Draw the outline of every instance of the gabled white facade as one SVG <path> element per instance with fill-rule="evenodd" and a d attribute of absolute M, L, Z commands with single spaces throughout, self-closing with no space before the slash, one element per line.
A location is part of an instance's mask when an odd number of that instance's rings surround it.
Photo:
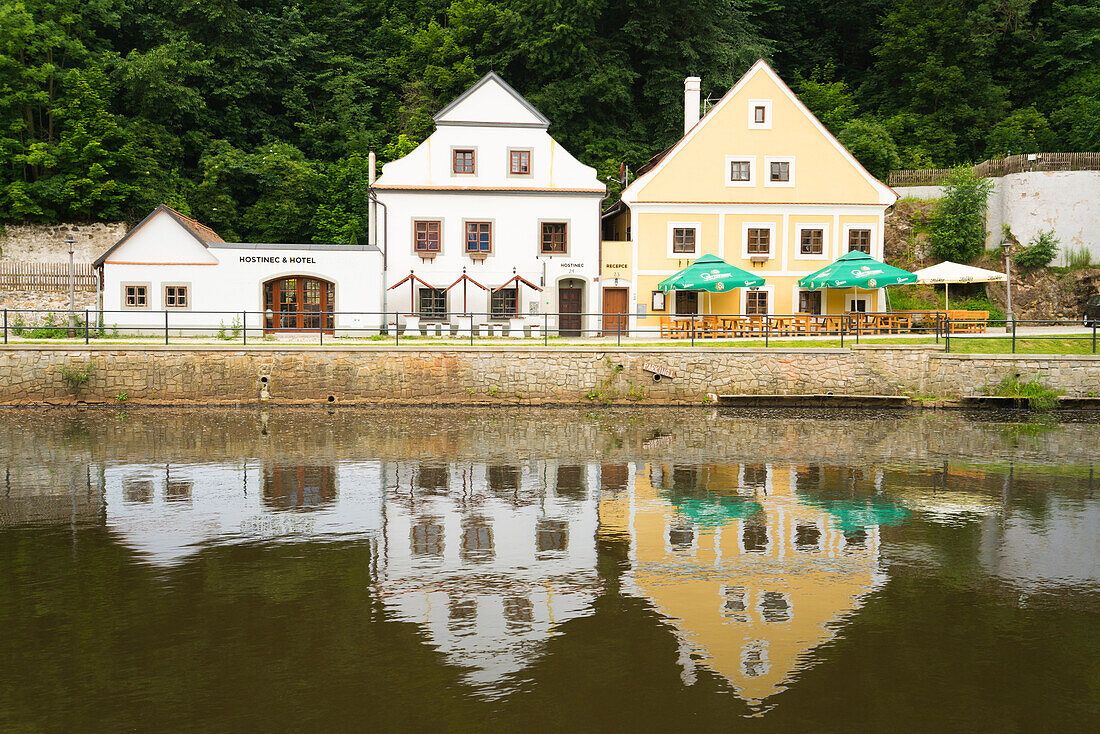
<path fill-rule="evenodd" d="M 137 332 L 164 331 L 166 312 L 171 335 L 193 336 L 244 323 L 251 338 L 280 323 L 274 313 L 282 309 L 305 312 L 310 306 L 300 301 L 265 302 L 265 287 L 274 282 L 324 283 L 322 312 L 327 313 L 325 331 L 360 336 L 376 333 L 381 325 L 381 253 L 376 247 L 329 244 L 290 244 L 226 243 L 209 229 L 162 204 L 94 263 L 102 272 L 100 300 L 104 327 Z M 278 333 L 310 330 L 311 320 L 279 327 Z"/>
<path fill-rule="evenodd" d="M 422 282 L 409 281 L 386 293 L 387 311 L 427 323 L 457 324 L 462 313 L 471 312 L 473 324 L 507 324 L 515 332 L 530 324 L 557 329 L 556 318 L 545 319 L 544 314 L 572 309 L 588 313 L 599 312 L 599 212 L 605 190 L 592 167 L 583 165 L 547 133 L 549 121 L 493 72 L 436 115 L 436 131 L 408 155 L 385 165 L 373 188 L 381 207 L 374 205 L 371 215 L 379 225 L 377 244 L 387 251 L 387 289 L 414 273 Z M 506 285 L 517 275 L 532 285 L 519 283 L 513 312 L 492 314 L 491 290 Z M 487 290 L 467 281 L 445 293 L 445 313 L 439 300 L 432 309 L 424 309 L 420 289 L 445 289 L 465 274 Z M 468 226 L 480 226 L 476 250 L 467 248 Z M 571 331 L 582 326 L 580 316 L 561 326 Z M 598 328 L 597 317 L 584 317 L 584 329 Z M 543 246 L 543 225 L 551 228 L 549 250 Z M 421 250 L 416 247 L 419 221 Z M 559 245 L 563 226 L 564 246 Z"/>

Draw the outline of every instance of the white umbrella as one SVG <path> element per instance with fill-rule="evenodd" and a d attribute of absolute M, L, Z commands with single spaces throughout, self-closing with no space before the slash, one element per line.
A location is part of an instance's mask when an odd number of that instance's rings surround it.
<path fill-rule="evenodd" d="M 1003 273 L 949 261 L 945 261 L 933 266 L 915 271 L 918 283 L 945 285 L 945 305 L 949 308 L 948 287 L 950 283 L 989 282 L 1004 282 L 1007 276 Z"/>

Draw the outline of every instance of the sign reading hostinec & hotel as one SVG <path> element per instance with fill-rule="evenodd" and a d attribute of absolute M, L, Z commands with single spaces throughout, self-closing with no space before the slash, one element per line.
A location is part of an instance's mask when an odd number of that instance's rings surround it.
<path fill-rule="evenodd" d="M 257 256 L 240 256 L 240 263 L 277 264 L 316 264 L 316 260 L 312 257 L 306 256 Z"/>

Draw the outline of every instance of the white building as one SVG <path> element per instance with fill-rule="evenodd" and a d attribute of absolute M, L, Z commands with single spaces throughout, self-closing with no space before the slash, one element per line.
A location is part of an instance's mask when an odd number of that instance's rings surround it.
<path fill-rule="evenodd" d="M 104 324 L 126 330 L 166 329 L 173 334 L 195 334 L 246 323 L 250 335 L 266 332 L 336 332 L 380 328 L 382 256 L 377 247 L 330 244 L 273 244 L 227 243 L 211 229 L 162 204 L 93 263 L 101 272 L 100 289 Z"/>
<path fill-rule="evenodd" d="M 411 315 L 407 325 L 422 323 L 461 324 L 468 317 L 476 324 L 509 326 L 514 330 L 544 324 L 567 335 L 579 335 L 582 329 L 598 329 L 598 317 L 581 317 L 582 313 L 599 313 L 600 203 L 606 193 L 593 168 L 580 163 L 548 134 L 549 120 L 493 72 L 488 74 L 435 116 L 436 131 L 407 156 L 384 165 L 381 177 L 373 185 L 378 204 L 373 205 L 372 222 L 381 222 L 381 245 L 386 251 L 387 311 Z M 543 313 L 570 314 L 544 322 Z"/>

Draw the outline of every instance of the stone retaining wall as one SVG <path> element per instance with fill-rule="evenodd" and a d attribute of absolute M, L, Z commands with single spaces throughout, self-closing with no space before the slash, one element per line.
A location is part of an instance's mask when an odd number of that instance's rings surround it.
<path fill-rule="evenodd" d="M 14 290 L 0 289 L 0 309 L 23 311 L 64 310 L 66 319 L 70 303 L 68 290 Z M 93 291 L 76 290 L 74 294 L 75 305 L 78 310 L 88 309 L 94 311 L 97 307 L 97 293 Z M 25 324 L 38 324 L 45 318 L 45 314 L 34 314 L 26 313 L 19 316 Z M 14 323 L 16 314 L 9 314 L 9 325 Z"/>
<path fill-rule="evenodd" d="M 65 242 L 67 236 L 71 234 L 75 240 L 74 257 L 77 262 L 92 262 L 127 233 L 126 223 L 100 223 L 78 224 L 62 223 L 53 225 L 37 224 L 6 224 L 0 231 L 0 259 L 34 262 L 68 262 L 68 248 Z"/>
<path fill-rule="evenodd" d="M 74 397 L 62 378 L 61 367 L 91 366 L 89 381 L 79 394 L 87 402 L 184 403 L 259 403 L 264 390 L 270 403 L 409 404 L 700 404 L 708 401 L 708 394 L 768 393 L 901 394 L 912 392 L 950 396 L 981 394 L 981 388 L 1015 372 L 1026 378 L 1036 375 L 1071 396 L 1086 396 L 1100 389 L 1100 357 L 1073 357 L 946 355 L 928 347 L 857 347 L 850 349 L 763 349 L 677 348 L 664 351 L 650 348 L 440 347 L 398 348 L 290 346 L 96 347 L 86 350 L 63 345 L 14 345 L 0 349 L 0 403 L 72 402 Z M 673 371 L 674 377 L 656 380 L 645 364 Z"/>

